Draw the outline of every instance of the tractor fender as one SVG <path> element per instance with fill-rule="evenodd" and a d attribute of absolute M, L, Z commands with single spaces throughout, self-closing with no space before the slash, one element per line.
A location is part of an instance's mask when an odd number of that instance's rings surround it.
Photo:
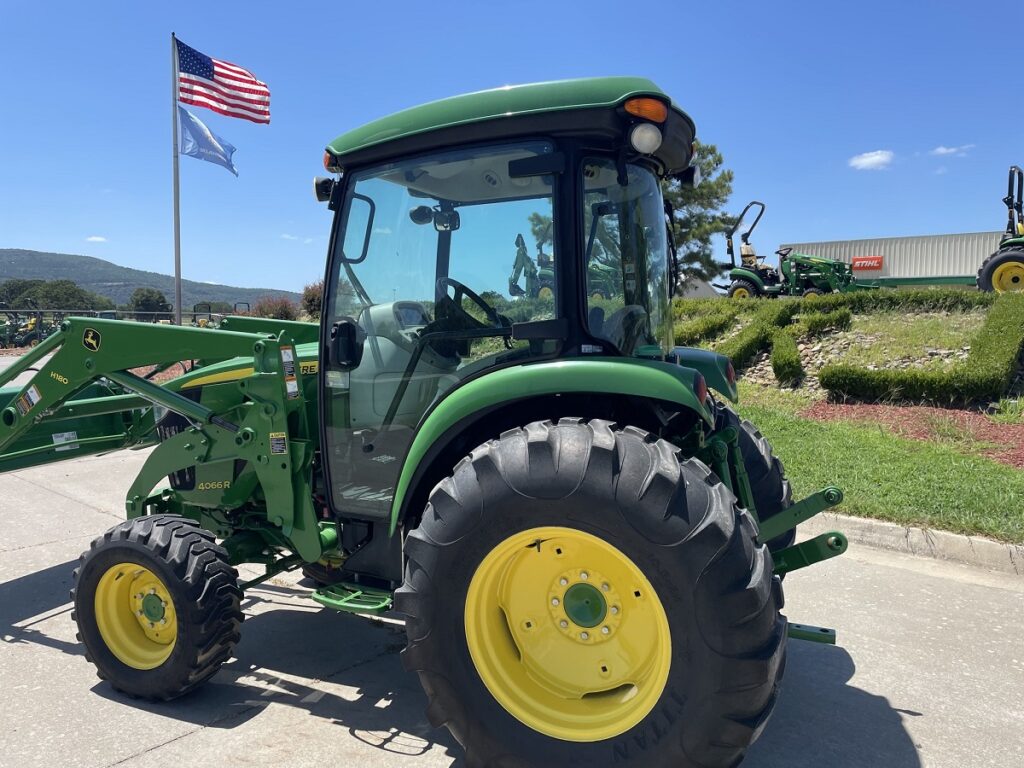
<path fill-rule="evenodd" d="M 579 394 L 610 395 L 665 401 L 694 412 L 709 425 L 713 427 L 715 417 L 711 408 L 698 400 L 696 390 L 698 371 L 678 364 L 656 360 L 593 357 L 533 363 L 505 368 L 471 379 L 449 393 L 432 408 L 419 423 L 415 438 L 406 455 L 392 502 L 389 532 L 393 534 L 402 516 L 419 470 L 432 446 L 467 417 L 521 400 L 552 395 Z"/>
<path fill-rule="evenodd" d="M 690 347 L 678 346 L 671 351 L 680 365 L 697 370 L 703 375 L 709 388 L 721 394 L 734 403 L 738 402 L 738 393 L 736 383 L 736 375 L 729 358 L 723 355 L 704 349 Z"/>
<path fill-rule="evenodd" d="M 738 279 L 742 279 L 747 280 L 755 284 L 763 291 L 766 287 L 764 281 L 755 271 L 741 267 L 737 267 L 730 270 L 729 274 L 730 280 L 734 281 Z"/>

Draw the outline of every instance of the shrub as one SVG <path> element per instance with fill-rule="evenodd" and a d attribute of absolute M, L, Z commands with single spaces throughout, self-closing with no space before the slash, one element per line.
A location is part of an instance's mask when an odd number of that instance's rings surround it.
<path fill-rule="evenodd" d="M 260 299 L 252 306 L 251 311 L 252 316 L 285 320 L 296 320 L 298 316 L 298 309 L 296 305 L 286 298 L 268 296 Z"/>
<path fill-rule="evenodd" d="M 772 336 L 771 365 L 776 378 L 781 386 L 792 386 L 799 382 L 804 373 L 797 345 L 795 339 L 783 329 L 776 329 Z"/>

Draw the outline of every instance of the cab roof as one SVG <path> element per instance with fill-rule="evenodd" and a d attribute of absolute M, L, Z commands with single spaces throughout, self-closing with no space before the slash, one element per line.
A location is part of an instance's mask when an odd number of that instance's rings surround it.
<path fill-rule="evenodd" d="M 682 124 L 692 141 L 695 130 L 693 122 L 656 84 L 646 78 L 630 77 L 605 77 L 554 81 L 504 87 L 456 96 L 413 107 L 373 121 L 340 135 L 326 147 L 336 167 L 341 168 L 384 159 L 413 151 L 424 151 L 442 146 L 495 136 L 513 136 L 519 134 L 556 132 L 584 132 L 592 126 L 599 132 L 608 127 L 591 119 L 574 120 L 564 113 L 582 116 L 594 115 L 594 111 L 608 113 L 631 97 L 650 96 L 663 100 L 669 106 L 670 122 Z"/>

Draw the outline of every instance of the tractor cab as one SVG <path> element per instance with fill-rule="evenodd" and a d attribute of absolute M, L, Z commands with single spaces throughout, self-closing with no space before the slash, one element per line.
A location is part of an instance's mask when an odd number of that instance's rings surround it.
<path fill-rule="evenodd" d="M 316 194 L 335 212 L 326 285 L 321 376 L 328 464 L 334 509 L 375 516 L 388 512 L 399 465 L 424 415 L 448 393 L 477 377 L 501 368 L 554 358 L 597 356 L 664 358 L 672 348 L 670 297 L 673 276 L 660 179 L 686 170 L 692 153 L 694 123 L 650 82 L 629 77 L 539 84 L 467 95 L 408 110 L 338 137 L 327 149 L 324 166 L 338 177 L 316 180 Z M 456 123 L 448 120 L 456 111 L 464 118 Z"/>

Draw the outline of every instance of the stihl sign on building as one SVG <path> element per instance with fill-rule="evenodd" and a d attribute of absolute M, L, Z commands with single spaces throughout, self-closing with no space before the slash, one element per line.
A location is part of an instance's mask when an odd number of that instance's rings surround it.
<path fill-rule="evenodd" d="M 871 255 L 869 256 L 855 256 L 852 260 L 852 269 L 855 271 L 866 271 L 881 270 L 883 266 L 883 255 Z"/>

